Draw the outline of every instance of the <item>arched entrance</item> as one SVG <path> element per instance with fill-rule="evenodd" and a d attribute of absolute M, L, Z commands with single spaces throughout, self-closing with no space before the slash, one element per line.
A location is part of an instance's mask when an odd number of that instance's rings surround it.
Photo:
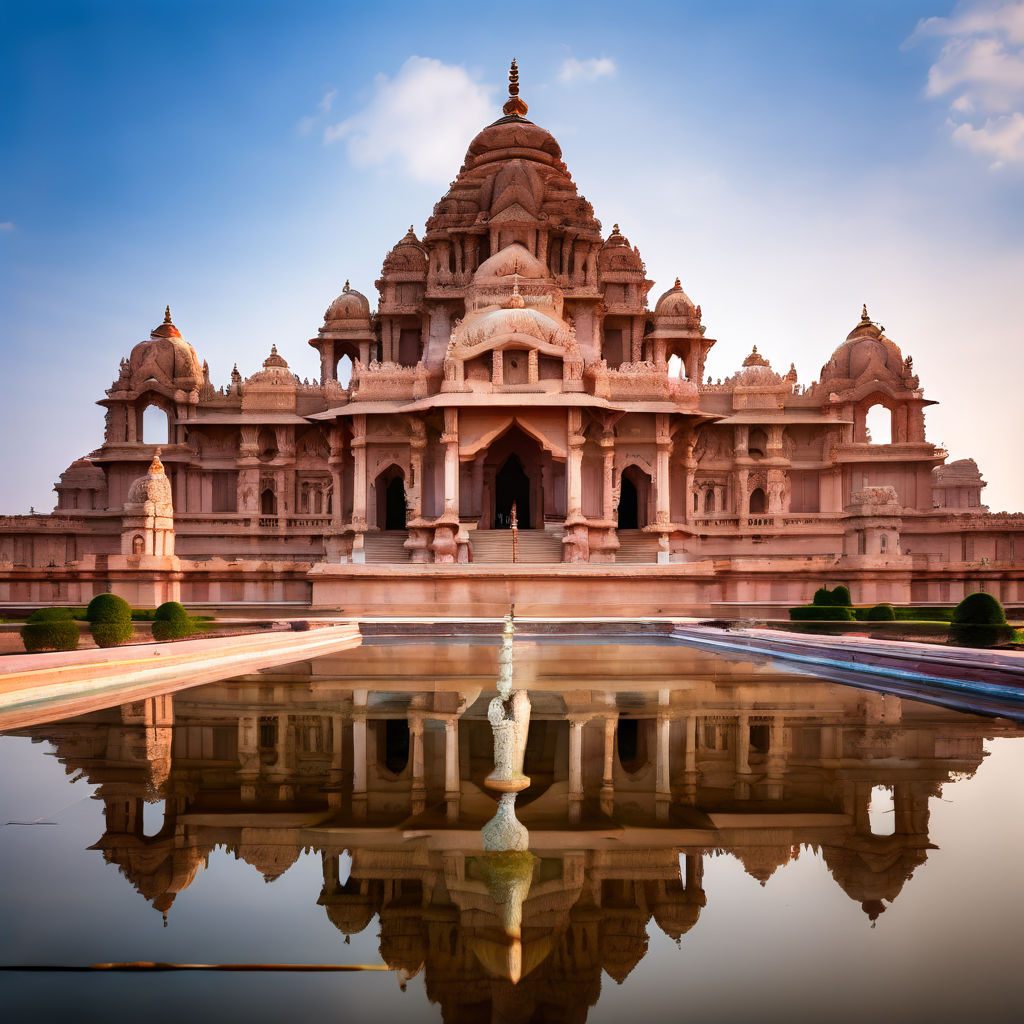
<path fill-rule="evenodd" d="M 543 529 L 544 519 L 543 478 L 546 455 L 539 442 L 520 428 L 514 423 L 505 433 L 491 442 L 482 466 L 481 526 L 493 529 L 509 529 L 513 502 L 516 508 L 519 529 Z"/>
<path fill-rule="evenodd" d="M 514 453 L 508 456 L 495 478 L 495 505 L 494 528 L 499 529 L 510 528 L 512 507 L 516 507 L 518 527 L 522 529 L 532 529 L 530 499 L 531 495 L 530 481 L 518 456 Z"/>
<path fill-rule="evenodd" d="M 630 530 L 641 529 L 649 523 L 648 513 L 651 491 L 651 477 L 633 464 L 623 470 L 621 474 L 617 525 L 619 530 Z"/>
<path fill-rule="evenodd" d="M 758 487 L 751 492 L 749 510 L 751 515 L 760 515 L 765 513 L 767 504 L 765 492 L 762 488 Z"/>
<path fill-rule="evenodd" d="M 393 464 L 378 475 L 375 485 L 377 508 L 377 527 L 384 530 L 405 530 L 406 524 L 407 507 L 403 472 L 399 466 Z"/>
<path fill-rule="evenodd" d="M 618 511 L 618 529 L 623 530 L 639 529 L 639 515 L 638 496 L 636 487 L 628 477 L 624 476 L 621 482 L 619 506 Z"/>

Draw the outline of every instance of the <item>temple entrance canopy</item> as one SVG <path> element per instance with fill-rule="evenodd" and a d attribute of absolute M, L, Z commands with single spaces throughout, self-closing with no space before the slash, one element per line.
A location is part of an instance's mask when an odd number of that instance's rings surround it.
<path fill-rule="evenodd" d="M 508 431 L 491 444 L 484 464 L 485 478 L 490 480 L 490 502 L 485 502 L 483 524 L 495 529 L 510 529 L 512 507 L 515 503 L 518 527 L 522 529 L 537 529 L 543 526 L 542 468 L 544 455 L 541 445 L 517 425 L 513 425 Z"/>

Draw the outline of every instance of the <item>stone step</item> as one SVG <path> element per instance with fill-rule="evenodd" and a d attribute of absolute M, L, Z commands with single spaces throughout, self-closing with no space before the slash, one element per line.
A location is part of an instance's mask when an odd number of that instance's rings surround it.
<path fill-rule="evenodd" d="M 519 530 L 518 535 L 517 558 L 520 563 L 558 563 L 562 561 L 562 545 L 560 532 L 540 530 Z M 469 534 L 474 563 L 512 563 L 512 533 L 507 530 L 477 530 Z"/>
<path fill-rule="evenodd" d="M 621 530 L 616 532 L 620 545 L 616 555 L 616 563 L 623 564 L 657 564 L 658 544 L 658 539 L 656 535 L 649 534 L 639 530 Z"/>
<path fill-rule="evenodd" d="M 372 564 L 409 562 L 411 553 L 403 547 L 408 535 L 406 531 L 381 531 L 374 533 L 368 533 L 364 535 L 365 563 Z"/>

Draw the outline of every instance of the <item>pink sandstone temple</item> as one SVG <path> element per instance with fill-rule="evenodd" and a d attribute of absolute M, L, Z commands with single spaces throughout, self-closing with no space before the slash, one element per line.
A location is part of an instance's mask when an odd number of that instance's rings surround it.
<path fill-rule="evenodd" d="M 106 423 L 101 445 L 61 474 L 54 513 L 0 519 L 0 602 L 74 602 L 107 589 L 144 604 L 175 596 L 192 603 L 283 602 L 349 610 L 483 610 L 580 608 L 633 614 L 804 602 L 821 583 L 848 583 L 856 601 L 952 601 L 981 588 L 1012 604 L 1024 601 L 1024 515 L 990 514 L 979 497 L 985 484 L 973 460 L 953 462 L 925 436 L 925 397 L 912 363 L 865 310 L 815 381 L 802 386 L 793 367 L 780 374 L 755 346 L 738 371 L 714 381 L 706 366 L 714 343 L 679 280 L 649 307 L 650 281 L 638 251 L 615 225 L 607 236 L 564 165 L 557 140 L 527 118 L 514 63 L 502 116 L 472 139 L 457 177 L 435 207 L 421 238 L 411 227 L 382 261 L 377 308 L 346 282 L 310 343 L 320 354 L 320 381 L 300 381 L 274 346 L 259 370 L 219 388 L 169 315 L 124 360 L 104 399 Z M 871 436 L 867 422 L 878 406 L 891 424 L 889 437 Z M 154 406 L 167 425 L 151 436 Z"/>

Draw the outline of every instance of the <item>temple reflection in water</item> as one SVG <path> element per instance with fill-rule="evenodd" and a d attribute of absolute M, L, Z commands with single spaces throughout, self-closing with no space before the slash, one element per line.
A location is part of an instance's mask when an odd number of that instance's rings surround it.
<path fill-rule="evenodd" d="M 498 648 L 492 643 L 412 644 L 381 640 L 343 654 L 22 731 L 52 744 L 68 773 L 83 773 L 104 805 L 106 828 L 95 846 L 164 915 L 219 845 L 274 881 L 308 849 L 322 856 L 323 887 L 310 895 L 345 936 L 362 932 L 379 915 L 381 957 L 407 978 L 423 970 L 427 994 L 448 1021 L 583 1021 L 600 995 L 602 970 L 621 983 L 645 955 L 651 922 L 676 941 L 695 927 L 708 898 L 702 883 L 705 858 L 729 853 L 763 884 L 805 846 L 819 852 L 836 883 L 873 921 L 896 897 L 929 852 L 929 803 L 948 781 L 973 774 L 982 761 L 985 738 L 1020 734 L 1014 725 L 762 668 L 653 644 L 595 645 L 517 641 L 516 685 L 528 688 L 532 705 L 523 771 L 532 781 L 515 808 L 529 832 L 533 871 L 522 906 L 521 980 L 513 985 L 495 944 L 503 929 L 502 910 L 481 857 L 480 827 L 494 815 L 498 795 L 483 784 L 495 765 L 488 705 L 494 695 Z M 879 786 L 891 791 L 892 809 L 883 828 L 868 810 Z M 144 833 L 143 805 L 165 800 L 164 823 L 155 835 Z"/>

